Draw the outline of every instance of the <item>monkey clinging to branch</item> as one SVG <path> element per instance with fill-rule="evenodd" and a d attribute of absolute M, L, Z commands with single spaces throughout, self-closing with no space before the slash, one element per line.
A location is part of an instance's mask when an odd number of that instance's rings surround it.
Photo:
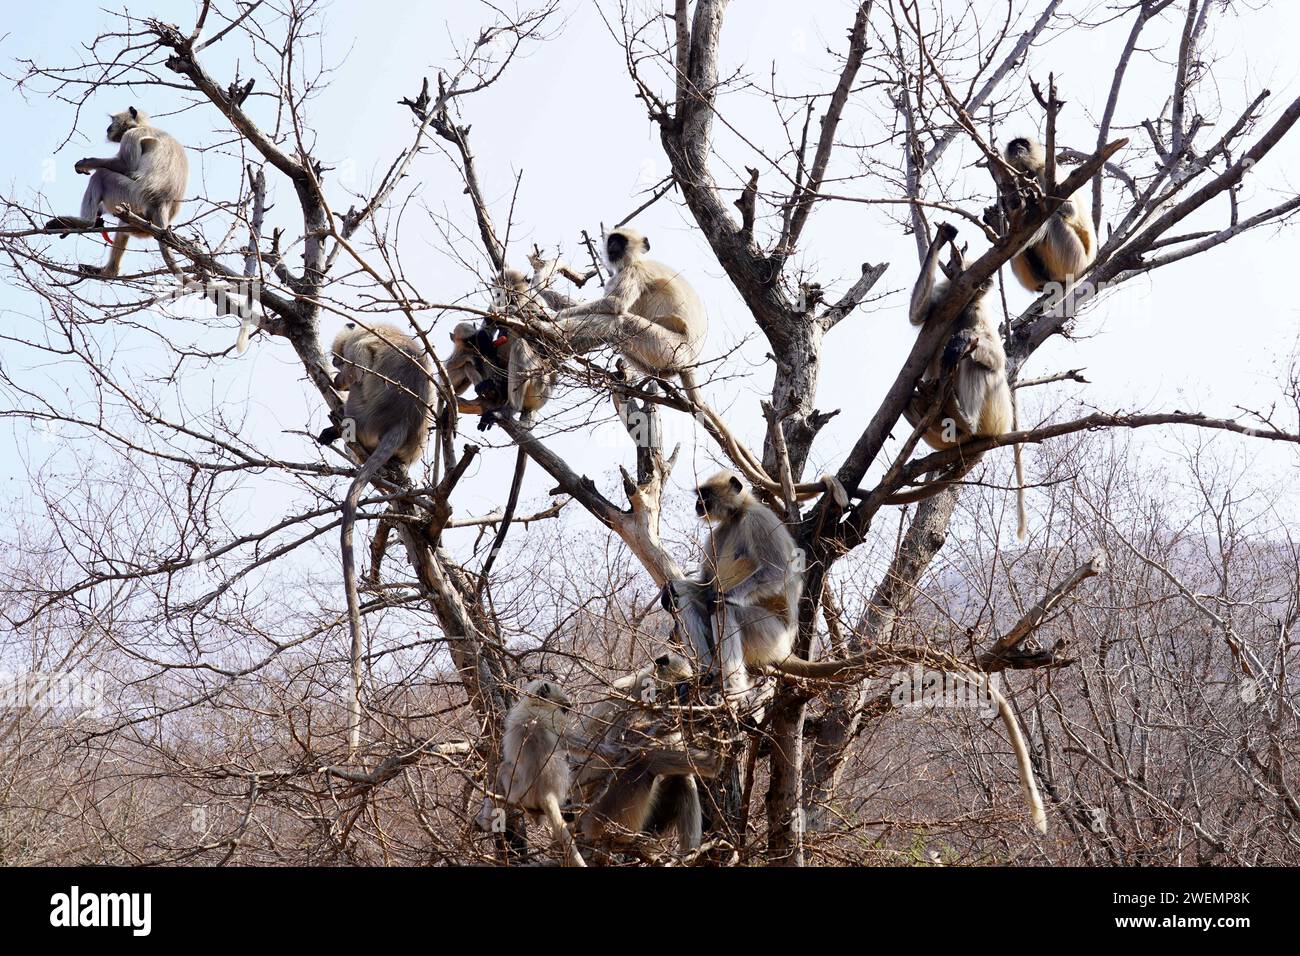
<path fill-rule="evenodd" d="M 798 627 L 798 606 L 803 590 L 803 554 L 779 516 L 753 496 L 734 473 L 723 470 L 697 487 L 696 514 L 711 526 L 698 578 L 668 581 L 661 594 L 662 607 L 675 615 L 689 644 L 720 678 L 725 692 L 742 695 L 751 685 L 748 672 L 784 674 L 799 677 L 836 677 L 844 667 L 843 662 L 811 662 L 793 653 Z"/>
<path fill-rule="evenodd" d="M 1002 435 L 1012 429 L 1014 417 L 1011 391 L 1006 374 L 1006 356 L 997 321 L 988 300 L 992 279 L 984 282 L 960 314 L 950 336 L 940 344 L 923 374 L 921 388 L 904 412 L 905 419 L 916 428 L 941 398 L 943 407 L 921 437 L 935 450 L 947 450 L 972 438 Z M 952 280 L 934 281 L 941 247 L 952 243 L 958 232 L 948 223 L 940 225 L 928 249 L 911 297 L 909 315 L 912 325 L 925 327 L 947 294 Z M 899 493 L 887 499 L 890 504 L 906 504 L 929 497 L 970 471 L 983 455 L 970 454 L 940 478 L 912 491 Z M 1018 537 L 1025 538 L 1026 524 L 1020 450 L 1015 448 L 1018 483 Z M 954 245 L 950 276 L 957 277 L 963 264 L 961 254 Z"/>
<path fill-rule="evenodd" d="M 148 115 L 134 107 L 112 116 L 106 139 L 121 146 L 113 158 L 84 158 L 75 164 L 75 172 L 91 176 L 83 197 L 79 217 L 59 216 L 46 224 L 46 230 L 91 228 L 99 224 L 103 214 L 118 215 L 125 210 L 145 219 L 161 229 L 168 229 L 179 215 L 188 179 L 188 163 L 184 148 L 173 137 L 151 125 Z M 148 237 L 150 233 L 138 232 L 124 228 L 116 233 L 108 262 L 104 266 L 80 265 L 82 273 L 105 278 L 117 277 L 130 236 Z M 166 245 L 160 239 L 159 248 L 172 274 L 180 274 Z"/>
<path fill-rule="evenodd" d="M 1071 197 L 1063 202 L 1011 261 L 1012 271 L 1023 286 L 1033 292 L 1042 292 L 1049 282 L 1063 286 L 1083 273 L 1096 257 L 1097 241 L 1091 213 L 1086 204 Z M 1021 137 L 1012 140 L 1007 144 L 1004 155 L 1007 162 L 1015 169 L 1034 176 L 1045 197 L 1055 185 L 1046 181 L 1046 159 L 1043 146 L 1032 138 Z"/>
<path fill-rule="evenodd" d="M 336 369 L 335 388 L 347 392 L 341 427 L 332 425 L 321 432 L 318 441 L 327 445 L 343 437 L 360 445 L 369 454 L 348 489 L 342 508 L 341 548 L 351 639 L 352 686 L 349 707 L 349 746 L 354 751 L 359 744 L 361 711 L 360 700 L 362 639 L 352 535 L 361 491 L 391 459 L 409 467 L 419 458 L 428 436 L 427 415 L 432 391 L 429 359 L 420 343 L 391 325 L 377 323 L 367 330 L 349 322 L 337 335 L 331 348 Z"/>

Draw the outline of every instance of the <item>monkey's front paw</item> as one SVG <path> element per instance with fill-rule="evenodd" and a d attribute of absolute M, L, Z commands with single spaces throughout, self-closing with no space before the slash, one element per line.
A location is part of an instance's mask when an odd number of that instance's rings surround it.
<path fill-rule="evenodd" d="M 958 230 L 952 224 L 944 222 L 939 225 L 937 231 L 937 235 L 940 240 L 944 242 L 951 242 L 958 236 Z"/>
<path fill-rule="evenodd" d="M 93 164 L 94 160 L 90 158 L 84 158 L 74 163 L 74 172 L 81 175 L 88 175 L 92 173 L 94 168 Z"/>
<path fill-rule="evenodd" d="M 331 445 L 342 437 L 341 429 L 337 426 L 331 425 L 320 432 L 317 441 L 323 445 Z"/>

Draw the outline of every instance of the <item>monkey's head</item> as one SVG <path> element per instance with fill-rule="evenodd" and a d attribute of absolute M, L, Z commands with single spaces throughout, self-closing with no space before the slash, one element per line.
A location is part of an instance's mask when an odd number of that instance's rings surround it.
<path fill-rule="evenodd" d="M 477 323 L 471 322 L 461 322 L 456 325 L 450 334 L 451 341 L 457 346 L 464 346 L 472 340 L 478 331 L 479 327 Z"/>
<path fill-rule="evenodd" d="M 348 322 L 335 336 L 331 348 L 334 363 L 337 367 L 345 355 L 347 350 L 351 344 L 368 333 L 354 322 Z"/>
<path fill-rule="evenodd" d="M 1037 175 L 1046 166 L 1046 159 L 1043 147 L 1037 140 L 1030 137 L 1019 137 L 1009 141 L 1005 148 L 1004 157 L 1009 165 L 1021 171 Z"/>
<path fill-rule="evenodd" d="M 349 351 L 356 341 L 368 333 L 354 322 L 349 322 L 336 334 L 331 347 L 331 359 L 336 372 L 334 383 L 335 390 L 344 391 L 349 389 L 355 372 L 349 359 Z"/>
<path fill-rule="evenodd" d="M 149 119 L 145 113 L 132 106 L 125 111 L 112 115 L 107 131 L 107 139 L 111 142 L 120 142 L 124 134 L 131 128 L 148 125 Z"/>
<path fill-rule="evenodd" d="M 707 523 L 714 524 L 728 520 L 740 509 L 744 507 L 747 496 L 743 483 L 736 474 L 728 470 L 723 470 L 697 486 L 696 514 Z"/>
<path fill-rule="evenodd" d="M 692 664 L 683 656 L 670 652 L 662 655 L 654 660 L 654 676 L 660 692 L 674 695 L 679 702 L 685 702 L 689 695 L 695 673 Z"/>
<path fill-rule="evenodd" d="M 522 271 L 511 268 L 505 268 L 495 282 L 493 288 L 493 307 L 499 311 L 503 311 L 507 308 L 518 303 L 519 297 L 527 293 L 529 289 L 529 279 Z"/>
<path fill-rule="evenodd" d="M 605 254 L 608 265 L 613 271 L 619 271 L 645 255 L 650 249 L 649 239 L 631 227 L 618 227 L 605 234 Z"/>
<path fill-rule="evenodd" d="M 548 678 L 537 678 L 532 680 L 524 687 L 519 699 L 519 704 L 524 705 L 530 710 L 541 713 L 548 712 L 568 713 L 572 706 L 569 698 L 562 688 L 553 680 Z"/>

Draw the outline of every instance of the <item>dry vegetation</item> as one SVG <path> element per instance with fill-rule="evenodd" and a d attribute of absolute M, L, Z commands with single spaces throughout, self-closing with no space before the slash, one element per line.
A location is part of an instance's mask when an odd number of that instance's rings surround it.
<path fill-rule="evenodd" d="M 761 717 L 692 728 L 726 756 L 726 770 L 706 792 L 706 848 L 685 860 L 649 836 L 608 862 L 624 864 L 1297 864 L 1295 623 L 1300 615 L 1300 543 L 1293 538 L 1294 487 L 1252 466 L 1252 448 L 1300 444 L 1300 376 L 1290 375 L 1266 410 L 1079 410 L 1066 401 L 1088 389 L 1079 372 L 1036 368 L 1020 381 L 1023 430 L 977 446 L 1030 445 L 1034 529 L 1027 545 L 1012 544 L 1004 471 L 988 470 L 907 510 L 884 504 L 887 495 L 957 456 L 920 450 L 900 416 L 934 345 L 980 281 L 999 272 L 1051 205 L 1011 225 L 985 214 L 997 191 L 980 162 L 1004 139 L 999 123 L 1037 80 L 1050 143 L 1059 108 L 1047 76 L 1025 76 L 1026 49 L 1087 38 L 1114 17 L 1131 27 L 1126 45 L 1103 55 L 1116 77 L 1091 142 L 1057 143 L 1061 180 L 1087 182 L 1102 252 L 1069 310 L 1044 297 L 1005 320 L 1011 378 L 1041 345 L 1086 325 L 1093 287 L 1161 277 L 1162 267 L 1287 227 L 1300 197 L 1241 193 L 1300 115 L 1257 88 L 1239 100 L 1215 85 L 1214 22 L 1235 13 L 1218 0 L 1002 4 L 978 24 L 964 3 L 847 2 L 820 89 L 770 90 L 765 74 L 718 75 L 725 20 L 747 16 L 744 3 L 599 3 L 627 71 L 671 172 L 644 200 L 679 204 L 707 242 L 773 360 L 755 369 L 709 346 L 706 395 L 742 382 L 765 393 L 772 424 L 751 449 L 808 561 L 799 648 L 813 658 L 877 649 L 881 663 L 855 683 L 825 686 L 767 678 Z M 636 428 L 695 410 L 671 384 L 652 394 L 612 373 L 608 355 L 559 358 L 563 393 L 533 432 L 505 424 L 564 507 L 523 506 L 485 587 L 479 579 L 500 514 L 475 515 L 457 502 L 468 466 L 514 456 L 475 445 L 470 417 L 441 422 L 420 469 L 386 474 L 365 499 L 358 554 L 386 515 L 393 526 L 378 585 L 362 594 L 367 634 L 364 748 L 352 757 L 346 747 L 347 624 L 336 554 L 339 501 L 354 464 L 291 435 L 256 433 L 223 394 L 185 389 L 235 358 L 197 345 L 205 331 L 234 326 L 207 307 L 163 313 L 174 287 L 158 261 L 110 282 L 80 278 L 64 244 L 40 230 L 53 200 L 8 198 L 0 206 L 4 271 L 34 318 L 2 338 L 0 414 L 43 442 L 9 504 L 0 611 L 0 668 L 26 689 L 36 674 L 73 674 L 97 692 L 91 708 L 29 701 L 0 710 L 0 863 L 427 865 L 502 862 L 504 847 L 471 824 L 493 770 L 504 712 L 527 676 L 549 671 L 587 706 L 672 641 L 658 587 L 690 566 L 691 540 L 661 538 L 661 512 L 687 507 L 667 489 L 676 454 Z M 330 71 L 313 67 L 320 10 L 310 1 L 220 3 L 179 26 L 133 16 L 86 44 L 82 63 L 10 65 L 19 89 L 79 109 L 105 85 L 124 86 L 157 112 L 203 111 L 213 134 L 188 148 L 237 167 L 237 191 L 194 176 L 180 226 L 161 236 L 197 283 L 257 279 L 258 348 L 289 349 L 321 418 L 340 407 L 320 335 L 345 315 L 382 318 L 423 333 L 440 350 L 452 324 L 482 315 L 480 289 L 435 289 L 405 270 L 400 245 L 440 239 L 483 277 L 523 261 L 503 183 L 483 183 L 472 151 L 475 98 L 507 71 L 528 70 L 531 46 L 566 43 L 558 1 L 506 17 L 484 6 L 484 27 L 424 90 L 415 65 L 407 105 L 384 105 L 411 140 L 364 196 L 347 193 L 313 151 L 315 127 L 342 121 L 306 109 Z M 817 480 L 815 441 L 832 414 L 816 407 L 821 360 L 840 322 L 873 308 L 902 323 L 900 303 L 876 304 L 884 268 L 867 245 L 861 275 L 831 295 L 806 270 L 807 223 L 850 203 L 881 204 L 922 252 L 938 222 L 953 221 L 973 248 L 935 327 L 922 333 L 878 407 L 843 408 L 858 437 L 829 469 L 854 497 L 794 503 L 788 486 Z M 1023 722 L 1052 829 L 1041 838 L 1028 826 L 1010 749 L 996 719 L 974 708 L 900 706 L 894 690 L 919 649 L 938 650 L 995 675 Z M 632 413 L 628 439 L 593 483 L 547 444 L 609 418 L 611 389 Z M 734 97 L 770 98 L 776 128 L 738 131 L 751 145 L 722 157 L 713 142 Z M 1158 114 L 1133 116 L 1122 93 L 1134 58 L 1162 63 L 1168 93 Z M 427 214 L 412 207 L 416 173 L 464 183 L 463 209 Z M 1140 454 L 1142 433 L 1178 428 L 1182 450 Z M 131 354 L 142 347 L 168 355 L 165 376 L 137 374 Z M 284 503 L 271 521 L 245 520 L 254 498 Z M 915 265 L 896 261 L 888 274 L 908 287 Z M 712 455 L 735 458 L 701 428 Z M 555 860 L 542 838 L 531 858 Z"/>

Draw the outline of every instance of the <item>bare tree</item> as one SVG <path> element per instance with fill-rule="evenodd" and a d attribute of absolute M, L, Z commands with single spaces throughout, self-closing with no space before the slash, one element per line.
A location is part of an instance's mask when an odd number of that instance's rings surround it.
<path fill-rule="evenodd" d="M 1 414 L 30 425 L 56 448 L 49 471 L 28 476 L 41 513 L 14 528 L 1 605 L 15 637 L 1 646 L 17 672 L 103 674 L 102 706 L 70 714 L 26 696 L 1 719 L 3 786 L 27 812 L 0 814 L 0 858 L 31 862 L 457 862 L 516 859 L 525 844 L 515 813 L 499 835 L 475 834 L 469 820 L 493 778 L 503 717 L 525 676 L 547 669 L 595 701 L 672 639 L 656 588 L 681 575 L 688 550 L 660 527 L 677 452 L 661 440 L 666 420 L 692 415 L 711 454 L 731 463 L 787 522 L 808 560 L 796 652 L 805 657 L 862 655 L 851 680 L 824 683 L 767 677 L 753 713 L 704 702 L 672 712 L 686 743 L 722 758 L 706 795 L 706 845 L 683 859 L 647 836 L 629 835 L 625 859 L 650 864 L 947 861 L 1138 863 L 1294 863 L 1296 701 L 1288 670 L 1298 603 L 1296 548 L 1268 484 L 1230 466 L 1232 442 L 1300 443 L 1294 374 L 1287 409 L 1107 411 L 1058 400 L 1034 427 L 915 455 L 923 429 L 902 420 L 926 366 L 960 313 L 1070 195 L 1084 190 L 1102 245 L 1082 279 L 1004 318 L 1010 377 L 1023 398 L 1088 384 L 1078 368 L 1015 381 L 1022 365 L 1049 340 L 1068 337 L 1101 293 L 1291 218 L 1300 197 L 1251 208 L 1242 189 L 1300 118 L 1300 99 L 1275 109 L 1265 89 L 1218 104 L 1210 26 L 1226 7 L 1206 0 L 1139 0 L 1112 11 L 1050 0 L 979 21 L 974 6 L 878 0 L 846 5 L 844 38 L 828 49 L 824 85 L 797 92 L 725 66 L 727 0 L 598 6 L 671 171 L 622 222 L 667 199 L 681 204 L 752 319 L 773 368 L 762 399 L 762 450 L 747 447 L 741 423 L 704 403 L 747 370 L 710 354 L 703 391 L 633 379 L 595 357 L 571 355 L 544 322 L 499 316 L 406 270 L 401 244 L 437 232 L 449 254 L 487 278 L 521 258 L 514 204 L 525 182 L 485 183 L 474 154 L 470 105 L 540 42 L 565 43 L 559 0 L 508 15 L 484 5 L 484 25 L 432 79 L 412 72 L 410 94 L 389 108 L 411 139 L 364 192 L 338 182 L 317 144 L 332 121 L 310 113 L 331 72 L 320 58 L 316 3 L 204 3 L 191 26 L 122 14 L 118 28 L 87 40 L 83 61 L 67 67 L 20 61 L 14 84 L 81 110 L 93 92 L 119 85 L 212 120 L 211 138 L 188 146 L 240 183 L 203 181 L 175 230 L 125 219 L 171 249 L 188 276 L 181 288 L 165 270 L 88 280 L 44 228 L 49 197 L 4 199 L 0 239 L 8 272 L 44 319 L 37 332 L 8 338 L 29 360 L 0 366 Z M 319 413 L 337 418 L 342 407 L 320 339 L 322 320 L 397 321 L 429 350 L 439 399 L 426 467 L 377 479 L 360 516 L 374 531 L 366 602 L 366 748 L 348 759 L 345 619 L 334 566 L 315 561 L 338 525 L 338 493 L 362 452 L 292 460 L 288 435 L 246 430 L 237 410 L 192 386 L 228 355 L 202 346 L 207 325 L 226 329 L 232 288 L 257 336 L 286 339 Z M 881 207 L 922 254 L 941 219 L 980 240 L 874 409 L 850 408 L 855 438 L 825 478 L 814 471 L 818 437 L 836 414 L 816 407 L 822 359 L 840 324 L 879 304 L 882 276 L 912 276 L 864 245 L 861 270 L 834 295 L 812 258 L 819 215 L 863 206 Z M 534 429 L 505 418 L 501 429 L 554 483 L 554 502 L 522 513 L 457 514 L 452 504 L 480 449 L 456 441 L 471 406 L 458 402 L 434 346 L 455 322 L 488 316 L 532 337 L 566 384 L 565 407 Z M 1058 826 L 1045 841 L 1030 837 L 1016 798 L 1016 763 L 978 709 L 933 709 L 899 690 L 920 673 L 966 671 L 1000 682 L 1029 733 L 1035 774 Z M 900 512 L 889 500 L 965 457 L 1010 444 L 1040 448 L 1035 486 L 1044 523 L 1027 548 L 1009 552 L 997 540 L 1000 489 L 976 475 Z M 1093 142 L 1059 141 L 1058 115 L 1077 108 L 1056 75 L 1026 76 L 1029 52 L 1109 25 L 1130 24 Z M 1177 503 L 1142 495 L 1143 471 L 1125 461 L 1120 429 L 1195 428 Z M 552 436 L 596 428 L 609 395 L 636 460 L 603 488 L 556 451 Z M 1050 188 L 1027 193 L 999 154 L 1003 120 L 1029 103 L 1042 114 Z M 1157 114 L 1134 117 L 1121 105 L 1129 72 L 1147 50 L 1162 50 L 1167 97 Z M 584 251 L 565 266 L 558 302 L 577 300 L 600 270 L 593 222 L 582 237 L 540 236 Z M 421 217 L 412 210 L 416 170 L 454 178 L 465 208 Z M 168 362 L 149 377 L 113 351 L 113 328 L 145 334 Z M 241 519 L 241 497 L 254 490 L 276 502 L 274 518 L 251 531 Z M 743 128 L 728 109 L 741 100 L 770 104 L 774 129 Z M 43 362 L 75 369 L 75 399 L 39 373 Z M 939 782 L 896 772 L 935 763 L 952 768 Z M 595 518 L 577 534 L 557 526 L 562 512 Z M 493 562 L 509 527 L 508 546 L 527 561 Z"/>

